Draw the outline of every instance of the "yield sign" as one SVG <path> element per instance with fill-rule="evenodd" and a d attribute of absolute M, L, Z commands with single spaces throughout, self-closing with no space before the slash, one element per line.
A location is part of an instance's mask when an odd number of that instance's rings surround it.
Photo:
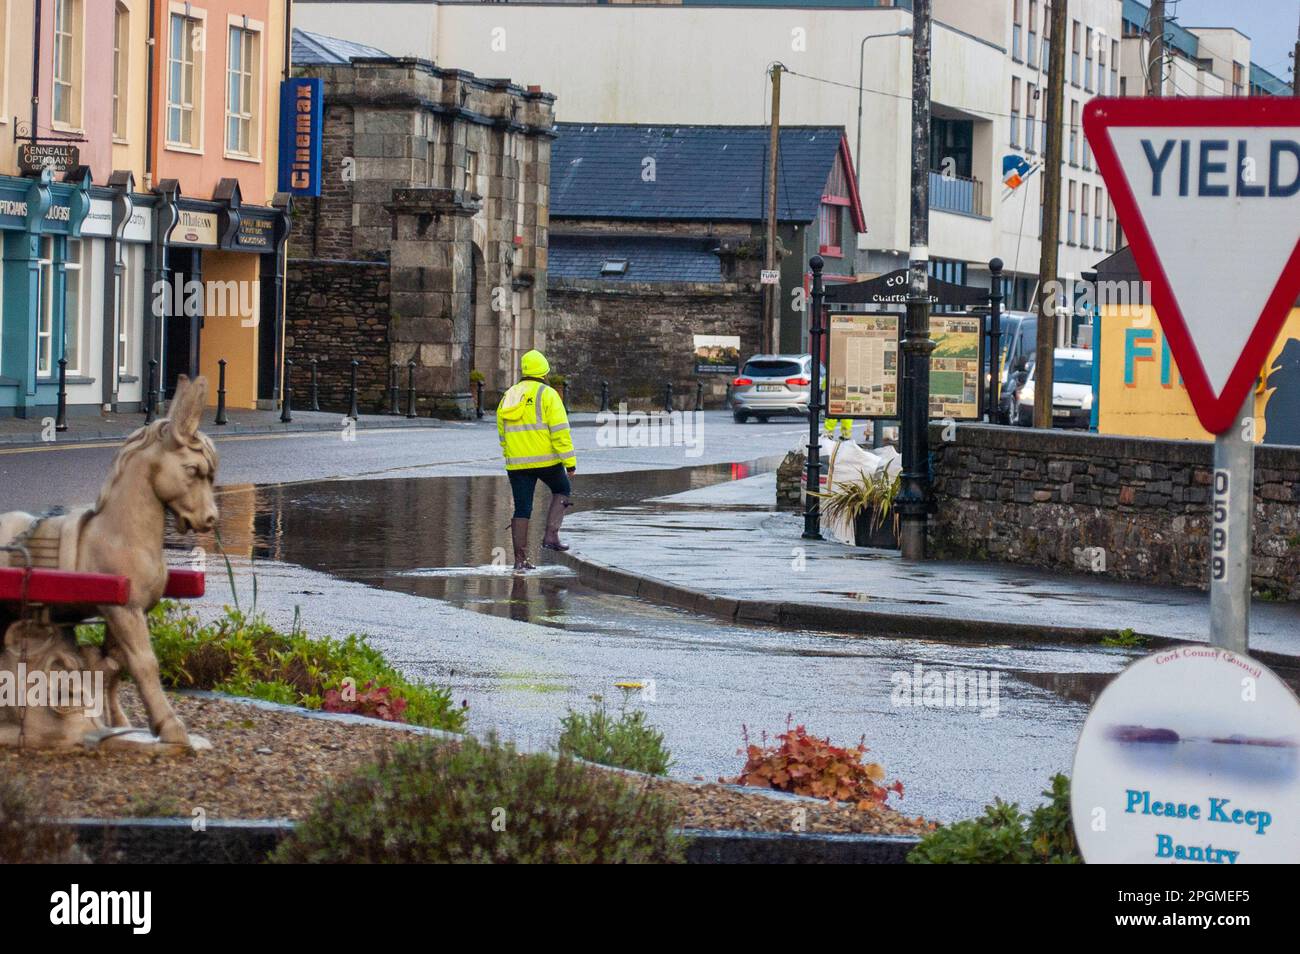
<path fill-rule="evenodd" d="M 1213 434 L 1229 429 L 1258 376 L 1300 290 L 1300 98 L 1244 97 L 1223 99 L 1094 99 L 1085 107 L 1083 125 L 1143 279 L 1151 286 L 1151 300 L 1200 422 Z"/>

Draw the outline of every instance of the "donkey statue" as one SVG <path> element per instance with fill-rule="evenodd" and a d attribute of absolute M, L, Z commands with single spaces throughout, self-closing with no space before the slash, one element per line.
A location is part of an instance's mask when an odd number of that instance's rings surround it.
<path fill-rule="evenodd" d="M 145 616 L 164 594 L 168 572 L 163 555 L 166 511 L 171 511 L 180 532 L 213 530 L 218 517 L 213 488 L 219 458 L 210 439 L 198 430 L 207 392 L 207 379 L 180 377 L 169 417 L 144 426 L 129 437 L 116 456 L 94 507 L 42 518 L 19 512 L 0 514 L 0 546 L 19 544 L 28 552 L 33 566 L 125 576 L 130 580 L 130 599 L 125 606 L 61 607 L 40 626 L 5 618 L 0 606 L 0 632 L 3 636 L 1 669 L 20 652 L 41 651 L 65 669 L 68 654 L 79 655 L 82 665 L 106 673 L 105 712 L 109 725 L 122 730 L 130 726 L 116 696 L 116 680 L 123 668 L 135 681 L 158 741 L 179 747 L 203 743 L 190 737 L 164 694 Z M 106 622 L 103 652 L 77 647 L 67 625 L 98 615 Z M 76 742 L 66 730 L 61 734 L 38 717 L 36 732 L 27 727 L 25 735 L 32 745 L 62 745 Z M 0 565 L 22 566 L 22 556 L 0 550 Z M 14 721 L 13 709 L 0 709 L 0 743 L 6 740 L 4 721 Z M 40 663 L 27 655 L 28 673 Z"/>

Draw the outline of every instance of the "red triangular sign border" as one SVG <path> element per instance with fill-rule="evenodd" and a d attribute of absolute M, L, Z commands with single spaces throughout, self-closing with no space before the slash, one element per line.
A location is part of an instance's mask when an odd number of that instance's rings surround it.
<path fill-rule="evenodd" d="M 1232 427 L 1300 293 L 1300 242 L 1295 246 L 1220 394 L 1215 394 L 1196 349 L 1133 192 L 1107 131 L 1114 127 L 1251 127 L 1300 126 L 1300 97 L 1235 97 L 1231 98 L 1095 98 L 1085 106 L 1083 118 L 1084 131 L 1117 212 L 1141 276 L 1150 284 L 1152 303 L 1201 425 L 1215 435 Z"/>

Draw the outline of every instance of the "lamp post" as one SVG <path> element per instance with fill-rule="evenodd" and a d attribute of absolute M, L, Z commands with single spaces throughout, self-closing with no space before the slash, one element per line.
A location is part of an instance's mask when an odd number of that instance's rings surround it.
<path fill-rule="evenodd" d="M 820 528 L 820 498 L 816 495 L 820 492 L 819 419 L 822 406 L 820 398 L 822 385 L 820 371 L 823 312 L 825 297 L 823 279 L 824 260 L 818 255 L 810 258 L 809 265 L 812 277 L 811 293 L 810 349 L 812 356 L 810 367 L 809 439 L 806 461 L 804 539 L 822 539 Z"/>
<path fill-rule="evenodd" d="M 860 187 L 861 179 L 862 134 L 865 44 L 869 40 L 879 38 L 896 37 L 909 37 L 913 34 L 911 28 L 904 28 L 893 32 L 868 35 L 863 38 L 860 45 L 858 96 L 857 113 L 857 136 L 854 171 Z"/>

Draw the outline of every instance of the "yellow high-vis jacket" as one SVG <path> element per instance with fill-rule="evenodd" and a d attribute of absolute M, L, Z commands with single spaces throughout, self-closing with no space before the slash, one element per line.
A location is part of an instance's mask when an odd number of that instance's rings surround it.
<path fill-rule="evenodd" d="M 576 467 L 576 458 L 566 411 L 556 390 L 539 381 L 526 379 L 513 385 L 503 396 L 497 410 L 498 433 L 507 470 L 547 467 L 561 462 L 566 468 Z"/>

